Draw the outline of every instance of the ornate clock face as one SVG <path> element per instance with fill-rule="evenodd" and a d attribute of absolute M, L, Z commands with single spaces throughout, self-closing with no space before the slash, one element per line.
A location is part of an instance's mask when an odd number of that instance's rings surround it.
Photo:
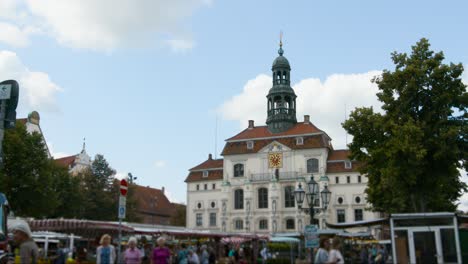
<path fill-rule="evenodd" d="M 269 160 L 269 167 L 272 168 L 281 168 L 282 166 L 282 153 L 270 153 L 268 158 Z"/>

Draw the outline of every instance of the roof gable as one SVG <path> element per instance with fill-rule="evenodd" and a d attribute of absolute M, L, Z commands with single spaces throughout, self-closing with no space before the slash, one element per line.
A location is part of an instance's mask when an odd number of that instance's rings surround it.
<path fill-rule="evenodd" d="M 63 166 L 67 168 L 72 165 L 75 161 L 76 157 L 76 155 L 72 155 L 74 156 L 70 156 L 59 158 L 60 159 L 55 159 L 56 164 Z"/>
<path fill-rule="evenodd" d="M 212 169 L 216 169 L 223 168 L 223 159 L 212 159 L 212 155 L 210 153 L 209 156 L 207 160 L 194 167 L 190 169 L 190 171 L 205 170 Z"/>
<path fill-rule="evenodd" d="M 316 127 L 316 126 L 309 122 L 305 123 L 306 122 L 299 122 L 288 130 L 280 133 L 273 133 L 269 130 L 267 126 L 259 126 L 251 128 L 247 128 L 238 134 L 226 140 L 227 142 L 233 141 L 252 140 L 257 139 L 274 138 L 301 135 L 324 133 L 324 132 Z"/>

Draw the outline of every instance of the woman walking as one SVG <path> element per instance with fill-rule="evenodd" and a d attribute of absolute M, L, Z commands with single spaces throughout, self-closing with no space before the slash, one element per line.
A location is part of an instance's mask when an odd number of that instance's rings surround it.
<path fill-rule="evenodd" d="M 165 248 L 165 243 L 166 241 L 164 237 L 158 237 L 157 242 L 158 246 L 154 248 L 151 259 L 151 264 L 169 264 L 170 262 L 171 254 L 170 250 L 166 247 Z"/>
<path fill-rule="evenodd" d="M 106 234 L 102 236 L 100 241 L 100 245 L 97 249 L 97 259 L 96 263 L 99 264 L 114 264 L 116 259 L 116 255 L 115 248 L 109 243 L 111 243 L 111 239 L 110 235 Z"/>
<path fill-rule="evenodd" d="M 131 237 L 128 242 L 128 247 L 125 251 L 124 254 L 124 258 L 125 264 L 141 264 L 141 258 L 142 258 L 140 250 L 136 247 L 137 241 L 138 240 L 134 237 Z"/>
<path fill-rule="evenodd" d="M 328 263 L 339 264 L 345 264 L 344 259 L 340 251 L 341 247 L 341 240 L 337 237 L 336 236 L 333 240 L 332 244 L 332 248 L 329 253 L 329 256 Z"/>

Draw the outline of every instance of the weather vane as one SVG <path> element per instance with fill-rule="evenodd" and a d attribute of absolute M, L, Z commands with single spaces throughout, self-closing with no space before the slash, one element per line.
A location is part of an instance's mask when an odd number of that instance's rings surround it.
<path fill-rule="evenodd" d="M 284 32 L 280 31 L 280 44 L 279 42 L 280 47 L 282 47 L 282 43 L 283 33 Z"/>

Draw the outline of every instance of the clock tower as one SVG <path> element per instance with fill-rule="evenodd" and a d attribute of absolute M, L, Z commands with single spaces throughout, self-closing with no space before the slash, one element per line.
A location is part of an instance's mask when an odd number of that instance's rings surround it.
<path fill-rule="evenodd" d="M 273 85 L 267 96 L 267 119 L 266 124 L 268 125 L 268 129 L 273 133 L 280 133 L 286 131 L 292 127 L 297 123 L 296 114 L 296 95 L 290 84 L 290 65 L 287 59 L 283 56 L 282 41 L 280 41 L 280 47 L 278 51 L 279 56 L 274 61 L 272 67 Z"/>

